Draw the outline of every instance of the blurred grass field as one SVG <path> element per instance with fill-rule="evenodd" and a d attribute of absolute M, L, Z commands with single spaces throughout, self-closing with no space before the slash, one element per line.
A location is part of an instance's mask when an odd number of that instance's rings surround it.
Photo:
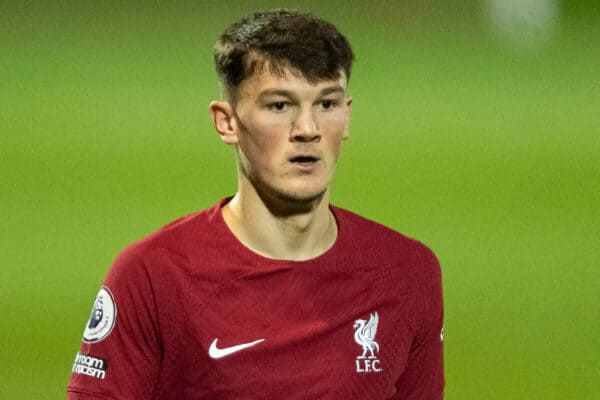
<path fill-rule="evenodd" d="M 210 206 L 235 190 L 233 153 L 219 141 L 208 119 L 207 104 L 220 95 L 211 59 L 211 45 L 225 26 L 249 11 L 286 5 L 313 12 L 337 24 L 353 44 L 357 57 L 350 86 L 354 101 L 350 140 L 345 143 L 331 195 L 334 202 L 426 242 L 437 254 L 443 266 L 446 312 L 446 399 L 597 399 L 600 377 L 600 18 L 592 1 L 563 4 L 560 28 L 548 43 L 534 48 L 516 47 L 492 35 L 476 2 L 460 1 L 451 7 L 432 0 L 417 4 L 378 2 L 205 2 L 162 5 L 77 2 L 0 4 L 0 333 L 0 399 L 62 399 L 93 298 L 113 258 L 126 245 L 181 215 Z"/>

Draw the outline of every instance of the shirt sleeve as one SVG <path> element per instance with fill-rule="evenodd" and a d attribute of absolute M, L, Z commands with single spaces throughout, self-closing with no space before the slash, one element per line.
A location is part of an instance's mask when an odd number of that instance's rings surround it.
<path fill-rule="evenodd" d="M 440 265 L 432 252 L 425 266 L 426 273 L 422 278 L 423 282 L 416 282 L 424 287 L 422 301 L 427 305 L 423 314 L 422 322 L 418 327 L 410 351 L 408 364 L 404 372 L 397 382 L 397 392 L 391 400 L 443 400 L 445 383 L 443 361 L 443 306 L 442 285 Z"/>
<path fill-rule="evenodd" d="M 94 302 L 90 318 L 85 327 L 82 344 L 75 358 L 70 381 L 67 390 L 67 398 L 71 400 L 88 399 L 150 399 L 157 380 L 161 355 L 156 306 L 151 283 L 145 267 L 132 251 L 126 250 L 114 262 Z"/>

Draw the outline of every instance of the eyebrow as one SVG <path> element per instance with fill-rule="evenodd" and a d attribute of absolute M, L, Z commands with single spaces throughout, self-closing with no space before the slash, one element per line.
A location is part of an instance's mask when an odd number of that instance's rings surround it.
<path fill-rule="evenodd" d="M 321 96 L 333 93 L 342 92 L 340 93 L 345 93 L 345 89 L 341 86 L 338 85 L 329 87 L 323 89 L 320 94 Z"/>
<path fill-rule="evenodd" d="M 295 97 L 293 92 L 285 90 L 270 89 L 266 89 L 260 93 L 257 100 L 259 101 L 264 99 L 265 97 L 272 96 L 279 96 L 286 97 L 292 99 Z M 324 88 L 319 92 L 319 97 L 327 95 L 333 93 L 345 93 L 345 89 L 342 86 L 337 85 Z"/>

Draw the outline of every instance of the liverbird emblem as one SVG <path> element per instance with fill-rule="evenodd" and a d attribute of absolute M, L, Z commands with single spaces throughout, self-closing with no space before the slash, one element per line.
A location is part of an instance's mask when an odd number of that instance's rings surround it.
<path fill-rule="evenodd" d="M 362 359 L 367 358 L 367 352 L 371 353 L 368 358 L 371 359 L 377 358 L 374 353 L 375 349 L 379 354 L 379 345 L 375 340 L 379 319 L 377 312 L 371 313 L 368 321 L 361 319 L 356 319 L 353 325 L 355 330 L 354 339 L 358 345 L 362 346 L 363 350 L 362 355 L 358 356 L 357 359 Z"/>

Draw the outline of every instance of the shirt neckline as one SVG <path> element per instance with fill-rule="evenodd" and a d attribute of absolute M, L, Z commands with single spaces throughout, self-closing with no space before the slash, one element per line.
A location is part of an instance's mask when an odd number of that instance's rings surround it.
<path fill-rule="evenodd" d="M 287 265 L 296 266 L 307 265 L 320 262 L 338 253 L 343 244 L 343 240 L 345 236 L 345 227 L 341 220 L 340 214 L 338 209 L 330 204 L 328 206 L 334 217 L 337 227 L 337 236 L 332 246 L 321 254 L 311 259 L 299 261 L 286 259 L 280 259 L 272 258 L 256 253 L 241 242 L 228 227 L 222 215 L 222 209 L 233 197 L 226 197 L 218 202 L 213 208 L 212 213 L 212 219 L 220 232 L 226 239 L 227 243 L 233 246 L 234 250 L 246 258 L 257 261 L 262 264 L 267 263 L 273 265 Z"/>

